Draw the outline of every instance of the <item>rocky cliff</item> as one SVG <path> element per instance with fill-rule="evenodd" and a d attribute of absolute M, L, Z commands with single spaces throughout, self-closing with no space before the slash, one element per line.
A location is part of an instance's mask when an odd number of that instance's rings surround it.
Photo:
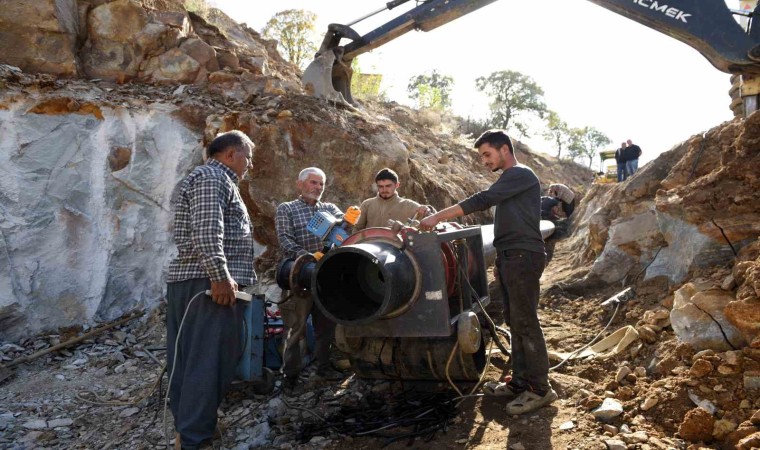
<path fill-rule="evenodd" d="M 673 291 L 689 280 L 698 279 L 680 290 L 673 311 L 680 319 L 673 325 L 676 330 L 681 323 L 690 325 L 680 328 L 679 337 L 697 347 L 719 349 L 738 348 L 748 343 L 760 347 L 760 304 L 757 280 L 760 219 L 760 114 L 756 113 L 745 120 L 735 119 L 689 139 L 663 154 L 624 183 L 594 186 L 579 207 L 574 228 L 572 247 L 576 252 L 575 262 L 577 266 L 591 265 L 582 279 L 575 282 L 576 286 L 622 283 L 664 278 Z"/>
<path fill-rule="evenodd" d="M 373 195 L 373 175 L 385 165 L 394 168 L 402 178 L 401 194 L 441 209 L 490 184 L 497 176 L 481 168 L 470 139 L 455 134 L 446 119 L 435 113 L 414 111 L 396 104 L 369 104 L 359 111 L 340 109 L 304 95 L 295 69 L 283 61 L 271 43 L 217 11 L 210 15 L 213 25 L 170 1 L 16 1 L 0 12 L 0 125 L 3 137 L 0 147 L 0 262 L 0 338 L 14 338 L 47 329 L 115 318 L 134 308 L 152 308 L 163 298 L 165 269 L 175 250 L 171 239 L 172 191 L 181 178 L 203 160 L 202 148 L 219 132 L 240 128 L 255 141 L 254 168 L 242 183 L 244 198 L 254 221 L 259 273 L 267 274 L 277 259 L 273 219 L 276 204 L 295 197 L 295 177 L 302 168 L 316 164 L 328 173 L 325 199 L 345 208 Z M 532 152 L 518 142 L 518 159 L 534 168 L 544 183 L 560 182 L 580 188 L 592 178 L 585 168 Z M 469 222 L 490 220 L 489 213 L 468 218 Z"/>

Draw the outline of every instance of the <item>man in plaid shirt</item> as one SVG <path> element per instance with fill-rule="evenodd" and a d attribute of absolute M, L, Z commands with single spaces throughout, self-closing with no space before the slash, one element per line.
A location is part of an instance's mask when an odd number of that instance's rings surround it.
<path fill-rule="evenodd" d="M 217 423 L 217 409 L 233 379 L 236 366 L 242 352 L 241 337 L 244 303 L 236 301 L 235 292 L 257 283 L 253 264 L 253 242 L 251 221 L 238 189 L 238 182 L 252 165 L 253 142 L 241 131 L 231 131 L 219 135 L 209 144 L 207 164 L 195 168 L 180 184 L 175 212 L 174 237 L 179 254 L 169 265 L 167 292 L 167 353 L 171 378 L 169 389 L 170 405 L 178 435 L 175 448 L 188 449 L 204 448 L 211 443 Z M 204 295 L 206 290 L 211 290 L 211 296 Z"/>
<path fill-rule="evenodd" d="M 549 196 L 557 199 L 561 202 L 561 206 L 567 219 L 574 212 L 575 203 L 574 205 L 575 193 L 570 188 L 563 184 L 557 184 L 551 184 L 549 188 Z"/>
<path fill-rule="evenodd" d="M 317 374 L 323 378 L 333 380 L 342 378 L 342 374 L 332 369 L 329 357 L 329 348 L 334 336 L 335 324 L 326 317 L 314 304 L 310 293 L 294 293 L 290 299 L 287 291 L 283 291 L 283 302 L 280 307 L 284 324 L 288 328 L 283 359 L 283 369 L 286 385 L 293 388 L 301 370 L 305 345 L 306 322 L 311 313 L 316 339 L 314 354 L 317 364 Z M 322 250 L 323 246 L 321 239 L 308 231 L 307 226 L 313 215 L 318 211 L 327 211 L 338 219 L 343 216 L 342 211 L 332 203 L 320 202 L 326 179 L 325 173 L 319 168 L 311 167 L 300 171 L 296 185 L 300 196 L 295 200 L 278 205 L 276 215 L 276 230 L 284 258 L 294 258 Z"/>

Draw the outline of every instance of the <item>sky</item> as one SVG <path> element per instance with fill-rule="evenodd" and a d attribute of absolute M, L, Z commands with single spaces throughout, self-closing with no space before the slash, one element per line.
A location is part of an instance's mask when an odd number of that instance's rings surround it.
<path fill-rule="evenodd" d="M 514 70 L 529 76 L 544 90 L 544 102 L 572 127 L 593 126 L 613 141 L 606 149 L 618 148 L 621 142 L 630 139 L 643 149 L 640 166 L 683 141 L 732 118 L 729 108 L 729 75 L 716 69 L 696 50 L 679 41 L 585 0 L 554 0 L 532 1 L 499 0 L 429 32 L 412 31 L 358 58 L 362 72 L 383 74 L 382 86 L 390 100 L 411 105 L 406 88 L 411 77 L 435 70 L 454 79 L 452 112 L 465 117 L 484 118 L 488 111 L 488 98 L 475 89 L 475 79 L 502 70 Z M 314 39 L 319 43 L 329 23 L 346 24 L 385 6 L 385 1 L 363 0 L 293 0 L 265 1 L 211 0 L 212 4 L 234 19 L 260 31 L 275 13 L 288 9 L 304 9 L 316 13 L 318 36 Z M 413 7 L 416 2 L 411 2 L 356 24 L 352 28 L 363 35 Z M 538 151 L 556 156 L 556 147 L 540 138 L 540 124 L 531 128 L 532 138 L 517 137 Z M 728 7 L 739 9 L 739 0 L 727 0 Z M 599 168 L 596 159 L 592 168 Z"/>

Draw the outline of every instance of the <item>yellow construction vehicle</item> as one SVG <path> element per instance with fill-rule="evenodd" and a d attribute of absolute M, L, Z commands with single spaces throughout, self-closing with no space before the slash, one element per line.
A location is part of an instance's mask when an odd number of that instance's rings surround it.
<path fill-rule="evenodd" d="M 594 180 L 594 184 L 604 184 L 617 182 L 617 165 L 607 163 L 611 160 L 615 163 L 615 150 L 599 151 L 600 161 L 599 170 L 596 175 Z"/>

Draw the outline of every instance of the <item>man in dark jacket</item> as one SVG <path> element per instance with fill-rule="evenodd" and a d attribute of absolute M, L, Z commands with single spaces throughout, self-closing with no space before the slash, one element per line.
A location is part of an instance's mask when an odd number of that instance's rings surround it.
<path fill-rule="evenodd" d="M 626 180 L 628 175 L 626 165 L 625 154 L 627 142 L 621 143 L 621 147 L 616 150 L 615 154 L 615 158 L 617 166 L 617 181 L 621 182 Z"/>
<path fill-rule="evenodd" d="M 503 171 L 498 180 L 486 190 L 477 193 L 459 203 L 423 219 L 420 223 L 420 230 L 431 230 L 440 222 L 496 206 L 494 225 L 494 246 L 497 250 L 496 271 L 502 294 L 505 321 L 510 328 L 512 335 L 512 380 L 500 389 L 499 395 L 515 398 L 507 404 L 506 412 L 511 415 L 528 413 L 551 403 L 558 397 L 549 382 L 548 375 L 549 364 L 545 340 L 537 315 L 540 287 L 539 281 L 545 266 L 545 249 L 539 225 L 541 209 L 541 189 L 539 180 L 531 169 L 517 161 L 511 139 L 501 130 L 489 130 L 481 135 L 474 144 L 484 165 L 493 171 Z"/>

